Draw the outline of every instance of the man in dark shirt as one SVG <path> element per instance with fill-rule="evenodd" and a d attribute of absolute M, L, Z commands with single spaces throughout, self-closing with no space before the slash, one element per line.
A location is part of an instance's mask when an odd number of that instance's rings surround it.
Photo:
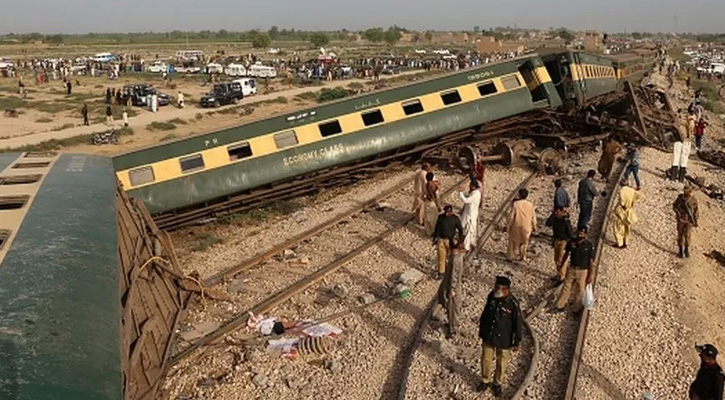
<path fill-rule="evenodd" d="M 594 198 L 599 195 L 593 181 L 596 174 L 596 170 L 589 170 L 586 177 L 579 182 L 577 199 L 579 206 L 579 217 L 577 227 L 577 229 L 584 227 L 588 228 L 590 220 L 592 215 Z M 601 195 L 605 196 L 606 192 L 602 192 Z"/>
<path fill-rule="evenodd" d="M 570 198 L 568 192 L 562 186 L 562 179 L 557 179 L 554 184 L 555 184 L 554 209 L 561 207 L 566 210 L 570 207 Z"/>
<path fill-rule="evenodd" d="M 510 279 L 504 276 L 496 277 L 494 290 L 489 293 L 486 304 L 479 321 L 479 336 L 483 342 L 481 366 L 482 372 L 482 381 L 478 386 L 479 391 L 485 391 L 491 384 L 494 395 L 500 396 L 502 392 L 501 388 L 512 350 L 517 351 L 522 338 L 523 330 L 523 320 L 518 301 L 510 292 Z M 493 364 L 494 354 L 496 358 L 496 365 Z"/>
<path fill-rule="evenodd" d="M 718 351 L 712 344 L 706 344 L 701 346 L 695 346 L 700 356 L 701 364 L 694 382 L 690 385 L 689 392 L 689 400 L 723 400 L 723 391 L 724 377 L 722 369 L 718 364 L 716 358 Z"/>
<path fill-rule="evenodd" d="M 454 214 L 452 205 L 446 205 L 444 208 L 444 213 L 438 216 L 433 235 L 433 245 L 437 245 L 438 273 L 437 278 L 441 279 L 445 273 L 447 260 L 449 256 L 451 240 L 456 236 L 459 243 L 463 243 L 463 228 L 459 217 Z"/>
<path fill-rule="evenodd" d="M 563 311 L 568 303 L 572 290 L 573 285 L 575 289 L 574 294 L 574 312 L 577 314 L 583 310 L 582 300 L 583 293 L 586 285 L 592 283 L 594 278 L 594 273 L 593 260 L 595 256 L 595 250 L 593 245 L 587 238 L 587 227 L 578 228 L 577 238 L 571 239 L 566 246 L 562 263 L 558 267 L 563 269 L 568 258 L 571 258 L 570 266 L 567 271 L 560 296 L 556 304 L 557 311 Z"/>
<path fill-rule="evenodd" d="M 566 269 L 564 265 L 564 257 L 566 246 L 571 239 L 574 238 L 574 234 L 569 215 L 562 206 L 557 206 L 554 213 L 549 218 L 546 222 L 546 225 L 552 227 L 553 235 L 554 259 L 557 270 L 557 275 L 554 279 L 557 286 L 563 283 L 566 275 Z"/>

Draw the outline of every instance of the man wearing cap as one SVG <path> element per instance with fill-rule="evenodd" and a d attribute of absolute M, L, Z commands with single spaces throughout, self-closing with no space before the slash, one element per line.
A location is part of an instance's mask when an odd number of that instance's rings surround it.
<path fill-rule="evenodd" d="M 716 358 L 718 351 L 711 343 L 699 346 L 695 346 L 700 356 L 701 364 L 695 379 L 689 389 L 689 400 L 723 400 L 723 389 L 724 377 L 722 369 L 718 364 Z"/>
<path fill-rule="evenodd" d="M 437 246 L 438 279 L 442 278 L 446 270 L 446 263 L 449 257 L 452 239 L 456 237 L 459 243 L 463 243 L 463 237 L 464 233 L 461 221 L 454 213 L 451 205 L 444 206 L 444 213 L 438 216 L 433 235 L 433 245 Z"/>
<path fill-rule="evenodd" d="M 594 274 L 593 260 L 595 256 L 595 250 L 593 245 L 587 238 L 587 227 L 579 227 L 577 234 L 577 238 L 571 239 L 565 248 L 565 252 L 562 263 L 558 268 L 563 269 L 568 258 L 571 259 L 570 266 L 567 271 L 562 290 L 556 305 L 557 312 L 562 312 L 568 303 L 572 290 L 572 286 L 574 286 L 574 312 L 578 314 L 583 309 L 582 300 L 583 293 L 586 285 L 593 282 Z"/>
<path fill-rule="evenodd" d="M 502 392 L 502 385 L 512 350 L 517 351 L 522 338 L 523 330 L 523 320 L 518 301 L 510 292 L 510 279 L 504 276 L 496 277 L 494 290 L 489 293 L 486 304 L 479 321 L 479 337 L 483 340 L 481 365 L 482 373 L 482 381 L 478 386 L 479 391 L 485 391 L 490 385 L 494 395 L 500 396 Z M 495 370 L 493 363 L 494 354 L 496 358 Z"/>
<path fill-rule="evenodd" d="M 698 204 L 696 199 L 693 195 L 693 186 L 686 186 L 682 194 L 679 195 L 673 205 L 673 209 L 676 215 L 677 223 L 679 254 L 679 258 L 689 257 L 689 248 L 691 236 L 691 231 L 692 227 L 697 227 L 699 216 Z"/>

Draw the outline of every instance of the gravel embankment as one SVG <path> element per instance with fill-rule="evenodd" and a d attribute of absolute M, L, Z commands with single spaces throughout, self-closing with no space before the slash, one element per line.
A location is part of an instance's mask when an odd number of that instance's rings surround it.
<path fill-rule="evenodd" d="M 722 230 L 725 219 L 723 203 L 708 198 L 702 193 L 696 193 L 700 208 L 700 227 L 693 232 L 692 258 L 684 260 L 677 258 L 676 228 L 672 204 L 682 188 L 682 184 L 665 181 L 664 173 L 671 163 L 671 155 L 645 148 L 642 155 L 643 199 L 635 206 L 639 217 L 627 249 L 621 250 L 609 246 L 604 249 L 596 293 L 598 306 L 591 314 L 578 388 L 578 397 L 592 400 L 616 398 L 639 399 L 646 392 L 652 392 L 657 400 L 679 399 L 686 398 L 689 385 L 699 365 L 694 343 L 712 343 L 721 349 L 725 344 L 725 314 L 722 309 L 725 299 L 722 288 L 725 283 L 725 270 L 704 254 L 725 248 L 725 240 Z M 688 174 L 705 177 L 709 182 L 725 188 L 725 178 L 721 170 L 707 170 L 710 166 L 691 157 Z M 614 239 L 609 231 L 608 239 Z"/>
<path fill-rule="evenodd" d="M 291 399 L 324 397 L 334 399 L 388 398 L 397 388 L 402 349 L 408 342 L 412 328 L 424 310 L 439 282 L 426 277 L 414 287 L 410 298 L 386 300 L 343 316 L 330 322 L 343 330 L 343 334 L 335 341 L 333 354 L 306 361 L 291 361 L 265 351 L 263 342 L 250 341 L 250 331 L 240 330 L 226 338 L 223 345 L 211 347 L 201 357 L 184 360 L 173 368 L 163 385 L 159 399 L 176 399 L 181 395 L 212 399 L 267 398 Z M 370 293 L 379 298 L 389 294 L 401 273 L 413 267 L 430 276 L 434 271 L 434 252 L 429 240 L 417 226 L 409 225 L 392 235 L 380 245 L 374 247 L 306 291 L 280 306 L 272 314 L 284 320 L 294 321 L 309 318 L 318 318 L 348 310 L 359 305 L 362 294 Z M 259 286 L 255 283 L 235 296 L 233 303 L 209 302 L 205 310 L 197 307 L 188 320 L 197 325 L 207 321 L 217 322 L 246 308 Z M 340 239 L 334 235 L 323 235 L 297 249 L 297 256 L 309 258 L 312 265 L 339 247 Z M 518 172 L 492 168 L 487 183 L 491 193 L 500 193 L 502 197 L 511 183 L 510 177 Z M 410 192 L 404 196 L 394 196 L 385 202 L 390 213 L 403 217 L 410 211 Z M 279 277 L 271 262 L 258 270 L 274 280 Z M 331 295 L 332 287 L 345 286 L 345 293 L 340 296 Z M 445 189 L 454 181 L 453 177 L 440 176 Z M 361 230 L 361 235 L 372 237 L 374 233 Z M 448 202 L 458 204 L 457 198 L 450 196 Z M 337 255 L 343 254 L 346 249 L 337 249 Z M 381 227 L 375 222 L 375 232 Z"/>

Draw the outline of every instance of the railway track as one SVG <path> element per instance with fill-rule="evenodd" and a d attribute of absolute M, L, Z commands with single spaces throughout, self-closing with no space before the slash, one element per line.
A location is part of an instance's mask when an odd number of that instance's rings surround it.
<path fill-rule="evenodd" d="M 239 313 L 215 330 L 195 341 L 170 358 L 168 366 L 172 366 L 201 348 L 217 341 L 221 338 L 237 329 L 246 325 L 251 313 L 257 314 L 266 313 L 314 285 L 389 237 L 407 226 L 415 218 L 409 213 L 400 213 L 396 209 L 379 206 L 384 198 L 399 204 L 403 204 L 402 208 L 407 210 L 410 203 L 410 180 L 406 179 L 363 204 L 342 213 L 268 250 L 256 255 L 204 280 L 205 286 L 219 285 L 234 275 L 251 277 L 250 270 L 261 263 L 292 248 L 301 244 L 302 250 L 298 249 L 298 253 L 316 254 L 321 252 L 338 254 L 334 257 L 321 257 L 322 265 L 315 269 L 282 267 L 284 271 L 296 271 L 303 279 L 295 280 L 291 279 L 282 281 L 276 276 L 272 288 L 262 288 L 264 282 L 254 280 L 249 286 L 254 286 L 259 292 L 246 297 L 245 301 L 260 299 L 260 301 Z M 442 199 L 459 189 L 462 183 L 468 182 L 468 177 L 450 175 L 443 179 L 453 182 L 441 196 Z M 316 240 L 311 240 L 314 236 L 333 235 L 332 241 L 343 251 L 330 251 Z M 264 268 L 266 277 L 277 273 L 269 271 L 275 266 L 267 264 Z"/>
<path fill-rule="evenodd" d="M 549 265 L 543 268 L 527 268 L 523 266 L 513 266 L 513 292 L 523 304 L 522 309 L 526 315 L 525 324 L 528 333 L 518 356 L 514 356 L 511 363 L 512 375 L 506 380 L 515 386 L 505 389 L 504 397 L 514 399 L 530 398 L 537 399 L 574 399 L 576 384 L 589 314 L 586 310 L 579 319 L 542 313 L 547 305 L 558 297 L 561 288 L 553 288 L 547 278 L 553 273 L 551 258 L 546 257 L 540 261 Z M 420 395 L 426 391 L 417 389 L 412 394 L 408 392 L 408 384 L 419 385 L 424 381 L 430 386 L 430 379 L 411 377 L 411 369 L 416 368 L 419 376 L 421 368 L 426 371 L 425 375 L 435 375 L 435 369 L 431 370 L 430 363 L 419 358 L 431 358 L 428 351 L 420 355 L 419 345 L 428 346 L 431 342 L 442 341 L 441 334 L 430 324 L 431 312 L 418 323 L 416 333 L 405 362 L 406 368 L 402 375 L 398 399 L 413 398 L 425 398 Z M 482 302 L 490 284 L 489 279 L 484 283 L 468 283 L 466 287 L 455 292 L 466 296 L 460 302 L 475 309 L 464 313 L 465 317 L 457 317 L 467 326 L 460 328 L 472 331 L 463 337 L 453 338 L 450 343 L 461 353 L 474 354 L 467 359 L 470 370 L 477 371 L 480 341 L 472 330 L 478 315 L 483 304 L 467 305 L 467 300 Z M 596 265 L 598 266 L 609 214 L 618 193 L 617 186 L 620 179 L 611 179 L 605 188 L 608 196 L 599 200 L 591 223 L 590 238 L 597 247 Z M 456 379 L 455 391 L 460 398 L 479 397 L 474 391 L 477 378 L 469 375 L 466 383 Z M 505 260 L 496 260 L 497 256 L 490 254 L 497 246 L 486 246 L 486 242 L 492 230 L 487 229 L 482 236 L 479 251 L 485 246 L 492 250 L 487 252 L 493 261 L 488 267 L 495 269 L 497 265 L 503 268 L 512 269 Z M 621 178 L 625 166 L 618 164 L 618 170 L 612 176 Z M 476 281 L 480 274 L 474 271 L 473 276 L 463 277 L 464 281 L 469 280 Z M 473 268 L 469 257 L 466 270 L 469 275 Z M 485 290 L 476 292 L 475 286 L 482 286 Z M 452 368 L 441 362 L 441 368 Z M 543 275 L 544 279 L 536 278 L 537 273 Z M 506 208 L 501 208 L 498 213 L 505 213 Z M 529 293 L 521 293 L 523 289 Z"/>

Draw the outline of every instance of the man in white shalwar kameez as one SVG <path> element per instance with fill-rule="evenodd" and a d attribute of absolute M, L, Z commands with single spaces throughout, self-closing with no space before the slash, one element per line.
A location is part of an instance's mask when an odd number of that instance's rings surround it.
<path fill-rule="evenodd" d="M 464 231 L 464 248 L 466 251 L 470 251 L 472 247 L 476 245 L 477 239 L 477 235 L 479 206 L 481 202 L 481 192 L 477 181 L 471 181 L 470 185 L 470 189 L 467 194 L 462 192 L 459 193 L 460 198 L 463 203 L 463 210 L 460 218 Z"/>

